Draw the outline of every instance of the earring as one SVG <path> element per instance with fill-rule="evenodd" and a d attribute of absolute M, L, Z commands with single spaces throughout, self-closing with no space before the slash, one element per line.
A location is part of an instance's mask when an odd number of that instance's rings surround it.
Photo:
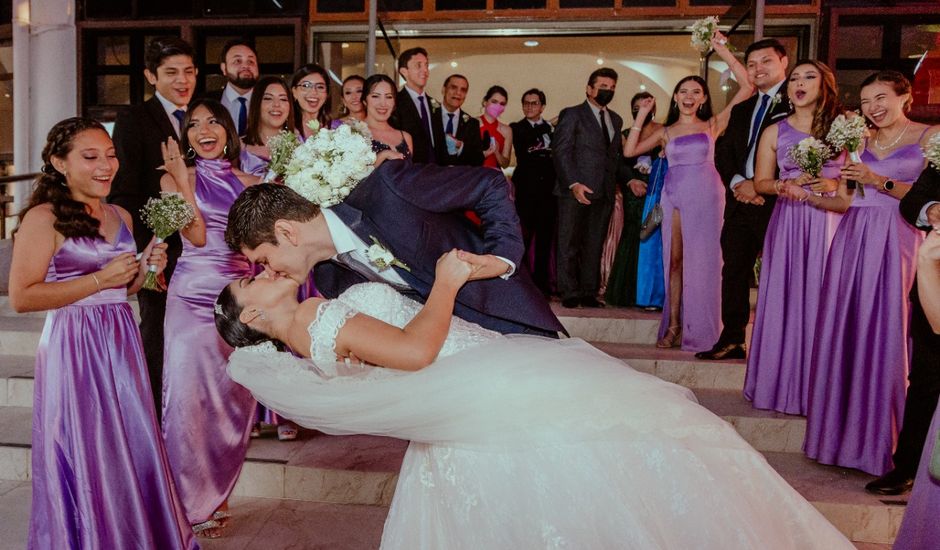
<path fill-rule="evenodd" d="M 227 155 L 228 151 L 228 149 L 227 142 L 223 149 L 223 155 Z"/>
<path fill-rule="evenodd" d="M 196 154 L 193 148 L 190 146 L 187 150 L 186 154 L 186 158 L 190 160 L 194 158 Z"/>

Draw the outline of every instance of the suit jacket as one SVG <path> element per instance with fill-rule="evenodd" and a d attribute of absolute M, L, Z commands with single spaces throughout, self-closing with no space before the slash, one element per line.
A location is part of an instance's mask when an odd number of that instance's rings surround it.
<path fill-rule="evenodd" d="M 446 143 L 443 132 L 444 125 L 442 111 L 440 107 L 434 110 L 433 115 L 442 125 L 442 139 L 435 141 L 435 151 L 438 164 L 445 166 L 449 165 L 482 166 L 484 157 L 479 124 L 479 120 L 460 110 L 456 113 L 454 122 L 456 126 L 455 138 L 463 142 L 463 148 L 459 155 L 450 155 L 447 150 Z"/>
<path fill-rule="evenodd" d="M 940 173 L 929 164 L 914 183 L 909 191 L 901 200 L 899 204 L 900 213 L 908 223 L 926 231 L 931 229 L 917 226 L 917 220 L 923 207 L 930 202 L 940 201 Z"/>
<path fill-rule="evenodd" d="M 368 244 L 374 237 L 411 269 L 394 268 L 422 299 L 427 297 L 433 284 L 436 262 L 442 254 L 456 247 L 479 254 L 493 254 L 513 261 L 519 269 L 506 280 L 499 278 L 468 282 L 458 293 L 455 315 L 506 334 L 535 330 L 541 333 L 553 333 L 564 330 L 541 293 L 522 266 L 524 249 L 518 217 L 508 194 L 509 184 L 499 171 L 474 167 L 442 167 L 431 165 L 415 165 L 407 161 L 386 161 L 352 191 L 345 201 L 331 208 L 349 228 Z M 365 281 L 361 276 L 330 260 L 314 267 L 317 289 L 327 297 L 334 297 L 353 284 Z M 482 220 L 482 234 L 462 215 L 465 210 L 475 210 Z"/>
<path fill-rule="evenodd" d="M 432 163 L 436 161 L 436 153 L 434 158 L 430 158 L 428 153 L 430 146 L 421 119 L 420 114 L 409 92 L 403 87 L 397 94 L 395 109 L 392 116 L 392 127 L 408 132 L 412 136 L 413 148 L 413 162 L 418 163 Z M 439 117 L 432 116 L 434 109 L 432 105 L 428 110 L 435 144 L 442 144 L 444 139 L 443 132 L 443 126 Z M 426 98 L 431 98 L 425 93 Z"/>
<path fill-rule="evenodd" d="M 748 146 L 751 120 L 760 94 L 756 94 L 732 108 L 727 129 L 717 142 L 715 157 L 716 167 L 726 187 L 726 197 L 725 218 L 740 210 L 741 213 L 768 219 L 773 209 L 776 199 L 775 195 L 764 196 L 765 204 L 760 206 L 745 204 L 735 200 L 729 183 L 735 174 L 745 175 L 748 156 Z M 758 133 L 758 140 L 767 127 L 785 118 L 788 112 L 787 101 L 779 101 L 765 114 Z"/>
<path fill-rule="evenodd" d="M 512 177 L 518 195 L 534 194 L 541 195 L 551 195 L 555 187 L 556 177 L 552 154 L 553 137 L 554 129 L 547 121 L 543 121 L 534 127 L 526 118 L 521 120 L 510 124 L 513 136 L 513 145 L 516 156 L 517 164 Z"/>
<path fill-rule="evenodd" d="M 178 140 L 175 130 L 159 100 L 155 96 L 142 104 L 133 106 L 117 118 L 113 131 L 113 140 L 119 164 L 107 201 L 127 209 L 133 219 L 133 230 L 138 249 L 143 249 L 153 236 L 152 231 L 141 221 L 140 210 L 149 198 L 159 196 L 161 178 L 165 172 L 156 168 L 164 163 L 160 146 L 170 137 Z M 181 242 L 177 233 L 167 239 L 172 264 L 181 248 Z"/>
<path fill-rule="evenodd" d="M 199 97 L 207 99 L 212 99 L 221 102 L 223 93 L 224 91 L 224 87 L 221 89 L 210 91 L 204 93 Z"/>
<path fill-rule="evenodd" d="M 556 195 L 571 197 L 569 186 L 578 181 L 591 189 L 590 199 L 602 199 L 613 200 L 618 167 L 622 153 L 621 131 L 623 122 L 619 115 L 608 109 L 613 128 L 608 128 L 614 138 L 608 142 L 602 134 L 602 129 L 587 100 L 580 105 L 566 108 L 561 111 L 553 138 L 553 158 L 557 176 Z"/>

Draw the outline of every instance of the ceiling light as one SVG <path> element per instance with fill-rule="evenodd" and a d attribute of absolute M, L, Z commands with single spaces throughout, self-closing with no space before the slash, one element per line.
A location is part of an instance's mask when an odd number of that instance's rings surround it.
<path fill-rule="evenodd" d="M 456 61 L 452 61 L 451 60 L 450 65 L 452 68 L 457 68 L 458 64 Z"/>
<path fill-rule="evenodd" d="M 604 61 L 602 57 L 601 59 L 600 57 L 596 59 L 596 63 L 599 65 L 603 65 Z"/>
<path fill-rule="evenodd" d="M 646 91 L 647 88 L 645 84 L 641 83 L 639 86 L 639 90 L 644 91 Z"/>
<path fill-rule="evenodd" d="M 536 40 L 528 40 L 523 43 L 524 46 L 529 47 L 536 47 L 540 45 L 540 43 Z"/>
<path fill-rule="evenodd" d="M 344 41 L 341 45 L 342 48 L 349 48 L 349 43 L 345 42 Z"/>

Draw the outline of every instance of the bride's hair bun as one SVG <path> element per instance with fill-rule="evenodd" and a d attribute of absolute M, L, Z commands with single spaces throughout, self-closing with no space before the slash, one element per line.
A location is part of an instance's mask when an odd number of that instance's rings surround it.
<path fill-rule="evenodd" d="M 217 330 L 225 342 L 236 348 L 254 345 L 269 341 L 273 342 L 278 349 L 286 348 L 283 343 L 241 322 L 239 317 L 244 307 L 236 301 L 229 284 L 221 291 L 214 305 L 214 319 Z"/>

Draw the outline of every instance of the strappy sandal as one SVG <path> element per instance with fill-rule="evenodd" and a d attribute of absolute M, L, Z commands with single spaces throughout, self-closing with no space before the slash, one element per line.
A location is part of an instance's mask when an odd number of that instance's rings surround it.
<path fill-rule="evenodd" d="M 211 519 L 216 520 L 219 524 L 219 526 L 224 528 L 232 516 L 227 510 L 217 510 L 213 515 Z"/>
<path fill-rule="evenodd" d="M 669 326 L 663 337 L 656 342 L 656 347 L 664 349 L 678 346 L 681 342 L 681 325 L 674 326 Z"/>
<path fill-rule="evenodd" d="M 222 537 L 221 529 L 222 525 L 217 519 L 210 519 L 209 520 L 196 524 L 192 525 L 192 530 L 197 537 L 213 539 Z"/>
<path fill-rule="evenodd" d="M 277 425 L 277 436 L 279 441 L 292 441 L 297 439 L 298 435 L 298 429 L 296 425 L 292 423 L 285 423 Z"/>

